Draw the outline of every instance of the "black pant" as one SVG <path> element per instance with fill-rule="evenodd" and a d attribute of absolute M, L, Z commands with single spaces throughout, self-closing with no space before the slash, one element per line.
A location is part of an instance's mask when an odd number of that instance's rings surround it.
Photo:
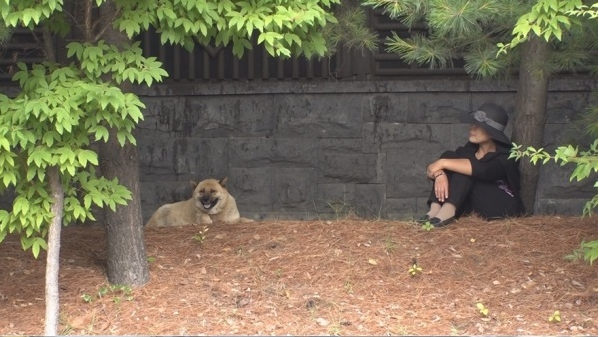
<path fill-rule="evenodd" d="M 520 197 L 511 195 L 505 190 L 501 188 L 498 182 L 485 181 L 473 179 L 472 177 L 454 172 L 446 171 L 449 183 L 449 197 L 444 201 L 453 204 L 456 208 L 456 217 L 471 213 L 475 213 L 480 216 L 486 219 L 495 219 L 522 215 L 523 211 L 523 207 Z M 444 204 L 435 197 L 434 184 L 428 200 L 428 206 L 433 202 Z"/>

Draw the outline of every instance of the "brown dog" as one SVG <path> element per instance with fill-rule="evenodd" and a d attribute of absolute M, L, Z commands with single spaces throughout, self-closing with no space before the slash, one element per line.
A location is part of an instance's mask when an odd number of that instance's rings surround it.
<path fill-rule="evenodd" d="M 199 183 L 190 182 L 195 189 L 191 198 L 184 201 L 163 205 L 154 213 L 145 227 L 180 226 L 190 224 L 211 224 L 214 222 L 235 223 L 242 222 L 255 222 L 251 219 L 241 218 L 235 200 L 226 188 L 227 177 L 219 181 L 215 179 L 208 179 L 204 180 Z"/>

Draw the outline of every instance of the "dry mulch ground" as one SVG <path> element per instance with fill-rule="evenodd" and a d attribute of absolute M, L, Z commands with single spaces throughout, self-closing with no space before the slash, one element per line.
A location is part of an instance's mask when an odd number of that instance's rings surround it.
<path fill-rule="evenodd" d="M 145 236 L 147 254 L 150 260 L 151 280 L 144 287 L 131 289 L 108 286 L 102 264 L 106 257 L 104 229 L 96 227 L 71 227 L 63 229 L 60 277 L 61 333 L 81 335 L 338 335 L 598 335 L 597 264 L 564 260 L 584 240 L 597 239 L 597 218 L 544 216 L 505 220 L 487 223 L 475 217 L 467 217 L 446 228 L 427 231 L 416 225 L 398 221 L 369 221 L 348 219 L 327 221 L 272 221 L 231 225 L 216 224 L 209 227 L 202 242 L 193 238 L 202 232 L 202 226 L 147 229 Z M 0 335 L 35 335 L 43 333 L 45 254 L 36 260 L 27 252 L 22 251 L 17 237 L 9 236 L 0 246 Z M 412 276 L 409 270 L 415 260 L 421 271 Z M 555 311 L 559 311 L 560 322 L 548 321 Z M 485 317 L 477 306 L 479 302 L 489 311 Z"/>

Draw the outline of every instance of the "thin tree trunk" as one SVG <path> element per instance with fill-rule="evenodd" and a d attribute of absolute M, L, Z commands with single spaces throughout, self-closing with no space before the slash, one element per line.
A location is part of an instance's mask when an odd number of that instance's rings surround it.
<path fill-rule="evenodd" d="M 549 44 L 537 36 L 531 36 L 529 40 L 522 44 L 522 61 L 519 73 L 519 89 L 516 100 L 516 117 L 514 122 L 513 141 L 524 147 L 532 146 L 539 149 L 542 145 L 546 115 L 547 97 L 549 74 L 546 65 L 550 49 Z M 523 158 L 520 164 L 522 185 L 521 190 L 522 198 L 528 214 L 534 213 L 540 166 L 532 164 L 528 158 Z"/>
<path fill-rule="evenodd" d="M 45 280 L 45 314 L 44 335 L 49 336 L 53 336 L 57 335 L 60 308 L 59 299 L 59 281 L 61 234 L 61 229 L 63 216 L 64 196 L 64 192 L 60 178 L 60 172 L 57 166 L 48 167 L 47 174 L 49 182 L 50 191 L 53 202 L 51 209 L 53 216 L 48 232 Z M 56 55 L 53 38 L 47 26 L 43 27 L 43 38 L 45 57 L 49 62 L 56 62 Z"/>
<path fill-rule="evenodd" d="M 49 168 L 47 173 L 53 202 L 51 209 L 53 217 L 48 234 L 48 244 L 46 264 L 45 295 L 46 306 L 44 335 L 49 336 L 53 336 L 57 335 L 57 331 L 59 319 L 59 264 L 60 248 L 61 244 L 60 239 L 63 214 L 64 196 L 64 192 L 60 180 L 60 176 L 58 167 L 54 166 Z"/>

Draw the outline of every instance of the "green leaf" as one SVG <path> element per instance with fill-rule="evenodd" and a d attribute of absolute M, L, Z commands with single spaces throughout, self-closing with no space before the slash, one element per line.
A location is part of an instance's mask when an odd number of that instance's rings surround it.
<path fill-rule="evenodd" d="M 89 162 L 93 165 L 97 166 L 98 164 L 98 158 L 97 154 L 93 151 L 89 150 L 80 150 L 77 156 L 77 158 L 82 167 L 86 167 L 88 162 Z"/>
<path fill-rule="evenodd" d="M 35 258 L 37 259 L 39 255 L 40 249 L 40 248 L 46 250 L 47 250 L 47 245 L 46 241 L 43 238 L 37 237 L 34 239 L 31 249 L 32 247 L 32 252 Z"/>
<path fill-rule="evenodd" d="M 7 138 L 0 136 L 0 148 L 1 148 L 8 152 L 9 150 L 10 152 L 10 144 Z"/>
<path fill-rule="evenodd" d="M 30 207 L 29 203 L 26 198 L 21 197 L 17 197 L 14 202 L 13 205 L 13 211 L 16 216 L 20 213 L 25 216 L 28 212 Z"/>
<path fill-rule="evenodd" d="M 2 181 L 5 187 L 18 184 L 17 183 L 17 178 L 15 174 L 11 172 L 4 172 L 2 175 Z"/>

